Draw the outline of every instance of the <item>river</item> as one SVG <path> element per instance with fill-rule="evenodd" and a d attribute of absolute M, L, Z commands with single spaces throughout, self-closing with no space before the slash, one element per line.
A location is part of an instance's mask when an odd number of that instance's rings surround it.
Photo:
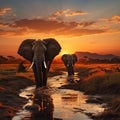
<path fill-rule="evenodd" d="M 61 86 L 67 84 L 67 73 L 64 72 L 62 75 L 60 75 L 48 78 L 48 87 L 43 89 L 40 89 L 36 90 L 35 87 L 36 86 L 30 86 L 22 90 L 21 91 L 19 95 L 22 97 L 26 98 L 28 100 L 27 104 L 25 104 L 21 110 L 19 110 L 13 118 L 12 120 L 32 120 L 34 115 L 34 120 L 39 120 L 39 118 L 41 117 L 41 119 L 40 120 L 50 120 L 51 119 L 56 120 L 93 120 L 88 116 L 91 114 L 95 114 L 93 115 L 99 114 L 99 113 L 104 111 L 103 104 L 87 103 L 86 100 L 87 100 L 89 96 L 88 95 L 84 95 L 84 93 L 82 92 L 69 89 L 59 89 Z M 49 118 L 44 118 L 42 117 L 46 114 L 51 116 L 50 119 Z M 75 79 L 79 79 L 77 77 L 77 72 L 75 75 Z M 41 111 L 45 111 L 43 112 L 41 114 Z M 37 90 L 37 95 L 36 96 L 36 92 Z M 97 97 L 95 96 L 90 96 L 93 97 Z M 45 104 L 44 102 L 45 100 Z M 49 115 L 48 113 L 49 111 Z M 41 97 L 42 96 L 44 97 Z M 48 110 L 49 109 L 51 110 Z"/>

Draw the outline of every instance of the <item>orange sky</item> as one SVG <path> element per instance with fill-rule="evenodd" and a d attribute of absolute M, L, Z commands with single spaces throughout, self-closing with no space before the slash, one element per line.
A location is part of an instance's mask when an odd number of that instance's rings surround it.
<path fill-rule="evenodd" d="M 62 47 L 62 49 L 60 55 L 64 53 L 73 53 L 77 51 L 86 51 L 98 53 L 104 54 L 111 53 L 116 55 L 120 55 L 120 49 L 119 51 L 120 42 L 119 37 L 120 39 L 120 34 L 118 33 L 113 33 L 115 34 L 110 34 L 94 35 L 89 35 L 77 37 L 69 37 L 60 36 L 62 37 L 57 36 L 53 37 L 58 40 L 58 41 Z M 0 54 L 5 55 L 17 55 L 17 50 L 22 40 L 29 38 L 34 38 L 38 39 L 39 37 L 35 36 L 37 35 L 30 35 L 20 36 L 5 38 L 4 37 L 0 45 Z M 40 38 L 45 38 L 50 36 L 43 36 Z M 33 37 L 30 37 L 31 36 Z"/>
<path fill-rule="evenodd" d="M 40 1 L 36 0 L 33 5 L 33 0 L 29 0 L 29 4 L 27 1 L 24 3 L 18 1 L 13 3 L 13 0 L 10 2 L 6 2 L 2 0 L 0 6 L 0 55 L 17 55 L 17 50 L 21 42 L 25 39 L 31 38 L 36 39 L 40 39 L 47 38 L 51 37 L 57 39 L 61 46 L 62 46 L 62 50 L 60 54 L 67 53 L 73 53 L 77 51 L 82 51 L 86 52 L 86 51 L 99 53 L 104 54 L 111 53 L 116 55 L 120 55 L 120 15 L 119 0 L 115 0 L 115 3 L 111 0 L 101 1 L 96 0 L 86 1 L 77 1 L 69 0 L 56 2 L 53 0 L 50 2 L 54 4 L 48 5 L 49 1 Z M 45 8 L 46 6 L 46 10 L 43 10 L 43 4 Z M 39 13 L 38 11 L 39 8 Z"/>

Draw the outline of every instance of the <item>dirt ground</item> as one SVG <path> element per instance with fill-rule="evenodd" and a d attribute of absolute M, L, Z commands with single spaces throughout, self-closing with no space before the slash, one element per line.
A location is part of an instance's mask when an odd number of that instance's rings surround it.
<path fill-rule="evenodd" d="M 26 99 L 20 97 L 19 94 L 20 90 L 25 88 L 28 86 L 34 85 L 34 78 L 33 74 L 31 70 L 29 72 L 23 73 L 18 73 L 16 72 L 17 68 L 17 65 L 11 65 L 5 64 L 7 65 L 0 65 L 0 120 L 11 120 L 11 119 L 18 110 L 19 109 L 26 103 Z M 91 92 L 98 94 L 97 91 L 91 91 L 90 87 L 86 87 L 86 85 L 88 86 L 89 84 L 82 81 L 86 81 L 90 79 L 92 75 L 97 76 L 96 72 L 97 73 L 101 72 L 102 74 L 106 72 L 100 69 L 106 68 L 111 68 L 111 66 L 107 65 L 105 66 L 101 65 L 94 66 L 94 68 L 92 64 L 92 67 L 88 65 L 88 66 L 84 67 L 86 66 L 77 65 L 75 71 L 79 72 L 78 73 L 78 75 L 80 79 L 80 81 L 75 81 L 75 85 L 74 83 L 70 83 L 69 86 L 65 86 L 63 87 L 74 89 L 77 85 L 78 89 L 79 90 L 83 90 L 83 92 L 86 88 L 87 94 L 94 94 Z M 113 94 L 111 98 L 111 100 L 106 99 L 105 101 L 107 104 L 107 108 L 104 113 L 98 116 L 92 116 L 93 119 L 98 120 L 120 120 L 120 112 L 119 114 L 120 108 L 120 97 L 118 91 L 120 91 L 120 87 L 117 87 L 116 93 Z M 65 70 L 64 66 L 60 67 L 62 66 L 53 65 L 50 71 L 52 71 L 47 75 L 52 76 L 62 74 L 61 71 Z M 107 90 L 112 90 L 112 88 L 116 88 L 116 83 L 115 85 L 115 83 L 111 84 L 109 85 L 111 85 L 111 89 L 108 88 Z M 107 91 L 107 94 L 105 93 L 104 95 L 111 95 L 111 92 Z M 114 77 L 114 79 L 119 79 L 119 77 L 117 78 Z M 104 91 L 101 91 L 102 95 L 103 94 L 102 92 Z M 120 86 L 120 84 L 117 85 L 118 86 Z M 112 67 L 114 68 L 113 64 Z M 102 66 L 102 68 L 100 67 Z M 94 84 L 93 82 L 92 84 Z M 83 87 L 84 85 L 84 89 Z M 108 85 L 107 87 L 109 87 Z M 100 70 L 102 71 L 99 71 Z M 90 89 L 87 89 L 88 88 Z"/>
<path fill-rule="evenodd" d="M 27 102 L 26 99 L 23 98 L 19 96 L 20 90 L 26 88 L 28 86 L 30 86 L 35 85 L 34 78 L 34 76 L 32 70 L 27 71 L 29 72 L 25 72 L 21 73 L 23 72 L 18 73 L 17 70 L 18 65 L 14 64 L 1 64 L 0 67 L 0 120 L 11 120 L 12 118 L 19 109 Z M 47 75 L 49 76 L 53 76 L 57 74 L 62 74 L 61 72 L 56 70 L 56 72 L 52 72 L 55 70 L 53 69 L 51 69 L 51 72 Z M 28 64 L 27 66 L 29 66 Z"/>
<path fill-rule="evenodd" d="M 90 95 L 101 95 L 102 97 L 101 99 L 97 101 L 96 100 L 93 102 L 102 102 L 106 103 L 106 108 L 102 114 L 95 116 L 91 116 L 92 119 L 99 120 L 120 120 L 120 71 L 117 71 L 117 68 L 120 68 L 120 65 L 118 64 L 93 64 L 89 65 L 82 65 L 76 66 L 76 71 L 78 71 L 78 75 L 80 79 L 80 81 L 77 81 L 74 83 L 64 86 L 63 87 L 70 89 L 78 90 L 83 91 L 85 94 Z M 94 101 L 90 99 L 89 101 L 92 102 Z"/>
<path fill-rule="evenodd" d="M 26 78 L 18 76 L 10 76 L 12 77 L 5 78 L 0 80 L 0 119 L 3 120 L 11 120 L 11 119 L 20 107 L 22 107 L 23 103 L 24 105 L 26 101 L 26 99 L 19 97 L 20 88 L 21 89 L 22 89 L 26 87 L 34 84 L 33 81 L 30 80 Z"/>

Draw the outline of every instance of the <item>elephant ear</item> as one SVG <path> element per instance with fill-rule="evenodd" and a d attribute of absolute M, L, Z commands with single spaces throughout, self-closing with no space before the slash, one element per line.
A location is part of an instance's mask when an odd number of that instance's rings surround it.
<path fill-rule="evenodd" d="M 67 54 L 63 54 L 61 58 L 63 61 L 66 60 Z"/>
<path fill-rule="evenodd" d="M 17 53 L 26 59 L 32 62 L 33 55 L 32 46 L 32 45 L 35 40 L 33 39 L 27 39 L 23 41 L 20 45 Z"/>
<path fill-rule="evenodd" d="M 72 54 L 73 58 L 73 63 L 76 63 L 77 61 L 77 56 L 74 54 Z"/>
<path fill-rule="evenodd" d="M 58 55 L 61 49 L 61 47 L 59 43 L 54 39 L 53 38 L 49 38 L 47 39 L 43 39 L 43 43 L 44 43 L 47 49 L 46 54 L 46 56 L 47 60 L 51 60 L 57 55 Z"/>
<path fill-rule="evenodd" d="M 70 57 L 69 56 L 71 55 L 67 54 L 62 55 L 62 58 L 61 58 L 64 63 L 67 64 L 68 61 Z"/>

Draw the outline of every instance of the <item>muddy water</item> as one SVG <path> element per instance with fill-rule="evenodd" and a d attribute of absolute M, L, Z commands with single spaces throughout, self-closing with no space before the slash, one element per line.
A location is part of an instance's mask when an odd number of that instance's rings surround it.
<path fill-rule="evenodd" d="M 48 82 L 48 86 L 50 86 L 46 89 L 39 90 L 37 91 L 42 91 L 42 94 L 46 94 L 52 98 L 53 105 L 54 107 L 52 117 L 53 115 L 53 118 L 64 120 L 91 120 L 91 118 L 89 118 L 87 114 L 91 113 L 92 114 L 97 114 L 103 111 L 105 109 L 101 106 L 103 105 L 96 104 L 92 104 L 86 103 L 86 99 L 87 100 L 89 96 L 85 95 L 81 92 L 73 90 L 67 89 L 59 89 L 62 85 L 67 84 L 67 74 L 65 73 L 62 75 L 61 75 L 49 78 Z M 28 103 L 22 107 L 24 108 L 22 109 L 14 116 L 12 120 L 31 120 L 32 112 L 34 111 L 29 110 L 25 110 L 26 106 L 33 106 L 31 105 L 35 104 L 35 99 L 36 99 L 34 95 L 35 91 L 35 86 L 31 86 L 23 90 L 21 90 L 20 96 L 24 97 L 24 98 L 28 99 Z M 77 77 L 77 74 L 74 75 L 75 79 L 79 79 Z M 41 107 L 38 103 L 38 108 L 42 108 Z M 44 104 L 43 106 L 42 105 L 43 109 L 45 108 Z M 39 109 L 38 112 L 42 110 L 40 109 Z M 44 102 L 44 97 L 43 100 Z"/>

